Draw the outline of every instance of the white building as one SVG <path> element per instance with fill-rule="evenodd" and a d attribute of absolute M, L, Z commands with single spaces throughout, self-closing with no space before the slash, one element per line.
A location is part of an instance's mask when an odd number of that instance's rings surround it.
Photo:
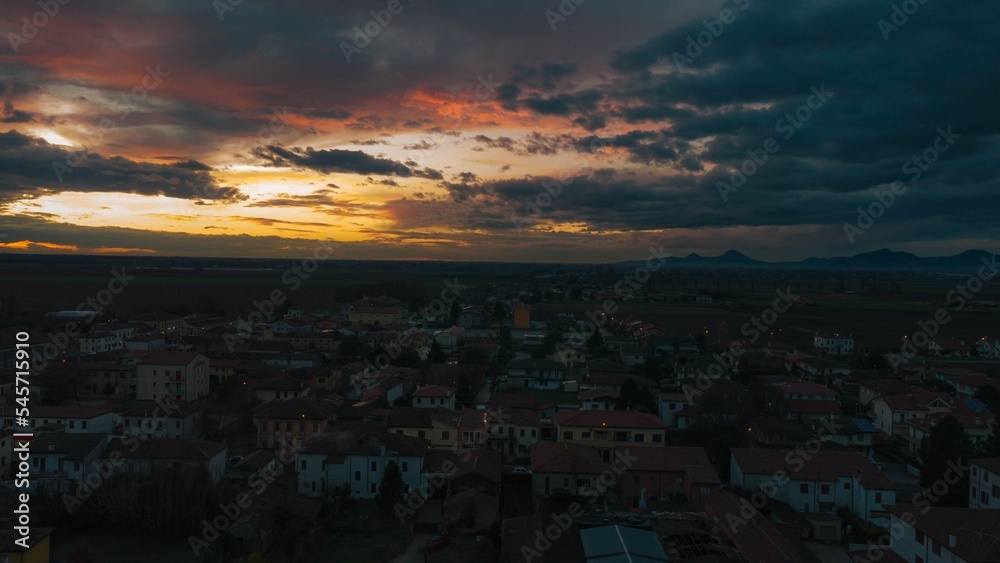
<path fill-rule="evenodd" d="M 347 484 L 351 498 L 376 499 L 385 468 L 389 461 L 395 461 L 401 472 L 405 490 L 414 489 L 420 486 L 424 455 L 429 441 L 400 434 L 351 432 L 339 431 L 307 441 L 296 455 L 295 467 L 298 475 L 298 492 L 308 496 L 321 498 L 325 495 L 332 495 Z"/>
<path fill-rule="evenodd" d="M 730 484 L 750 490 L 761 490 L 774 493 L 773 498 L 787 503 L 795 510 L 806 515 L 824 514 L 835 515 L 838 508 L 846 506 L 852 513 L 875 525 L 886 526 L 889 522 L 885 506 L 896 503 L 896 485 L 860 452 L 820 451 L 813 454 L 792 450 L 735 448 L 731 452 Z"/>
<path fill-rule="evenodd" d="M 194 402 L 206 397 L 209 392 L 209 363 L 206 356 L 192 352 L 176 352 L 158 351 L 147 354 L 138 364 L 137 383 L 137 399 L 147 401 L 169 397 L 173 399 Z"/>
<path fill-rule="evenodd" d="M 93 407 L 69 405 L 63 406 L 33 405 L 30 412 L 29 425 L 31 429 L 50 424 L 58 424 L 64 426 L 64 432 L 68 434 L 87 433 L 111 434 L 117 417 L 112 410 L 102 407 Z M 16 413 L 17 405 L 2 405 L 0 409 L 0 423 L 4 427 L 14 427 L 16 419 Z"/>
<path fill-rule="evenodd" d="M 838 355 L 849 355 L 853 354 L 854 348 L 854 341 L 852 335 L 841 335 L 837 333 L 825 332 L 821 332 L 815 334 L 814 341 L 814 347 L 819 350 L 829 354 Z"/>
<path fill-rule="evenodd" d="M 1000 457 L 993 457 L 970 460 L 969 501 L 969 508 L 1000 509 Z"/>
<path fill-rule="evenodd" d="M 1000 560 L 1000 518 L 994 511 L 974 508 L 924 507 L 919 508 L 901 505 L 888 507 L 891 518 L 891 550 L 906 562 L 933 563 L 993 563 Z"/>

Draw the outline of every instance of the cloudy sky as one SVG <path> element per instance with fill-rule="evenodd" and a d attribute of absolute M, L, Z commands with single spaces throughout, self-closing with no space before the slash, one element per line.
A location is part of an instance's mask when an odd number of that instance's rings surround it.
<path fill-rule="evenodd" d="M 120 254 L 289 257 L 309 254 L 320 240 L 335 239 L 344 258 L 551 261 L 606 261 L 644 257 L 650 244 L 680 256 L 692 251 L 713 256 L 733 247 L 755 258 L 774 260 L 846 255 L 885 247 L 933 256 L 992 246 L 998 233 L 1000 46 L 995 2 L 835 0 L 612 1 L 552 0 L 358 2 L 229 0 L 72 0 L 49 16 L 34 2 L 8 3 L 0 18 L 0 252 L 68 252 Z M 897 180 L 905 188 L 879 217 L 848 239 L 844 223 L 858 226 L 858 206 L 869 208 Z"/>

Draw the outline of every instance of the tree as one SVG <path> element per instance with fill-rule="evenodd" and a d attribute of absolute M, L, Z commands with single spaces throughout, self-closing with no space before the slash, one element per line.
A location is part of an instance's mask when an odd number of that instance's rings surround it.
<path fill-rule="evenodd" d="M 404 488 L 403 477 L 396 460 L 390 460 L 385 467 L 378 491 L 377 503 L 384 509 L 391 511 L 396 503 L 402 496 Z"/>
<path fill-rule="evenodd" d="M 451 305 L 450 311 L 447 320 L 449 325 L 453 326 L 456 325 L 459 319 L 461 308 L 457 301 L 453 301 Z"/>
<path fill-rule="evenodd" d="M 623 384 L 620 391 L 618 400 L 615 405 L 615 410 L 636 410 L 642 412 L 647 412 L 655 414 L 657 412 L 656 399 L 655 395 L 647 389 L 640 389 L 634 379 L 630 377 Z"/>
<path fill-rule="evenodd" d="M 1000 414 L 1000 389 L 992 385 L 985 385 L 976 390 L 976 391 L 972 396 L 972 398 L 977 399 L 984 403 L 991 411 L 997 414 Z"/>
<path fill-rule="evenodd" d="M 958 507 L 967 506 L 968 492 L 968 475 L 964 472 L 958 472 L 958 482 L 951 484 L 954 479 L 946 480 L 946 474 L 955 475 L 952 466 L 962 467 L 966 464 L 973 448 L 972 444 L 962 425 L 953 416 L 946 416 L 937 423 L 921 441 L 919 452 L 921 463 L 921 485 L 930 491 L 939 482 L 950 483 L 946 492 L 934 505 Z"/>
<path fill-rule="evenodd" d="M 429 354 L 429 359 L 431 363 L 443 363 L 447 360 L 447 356 L 440 345 L 436 340 L 432 343 Z"/>

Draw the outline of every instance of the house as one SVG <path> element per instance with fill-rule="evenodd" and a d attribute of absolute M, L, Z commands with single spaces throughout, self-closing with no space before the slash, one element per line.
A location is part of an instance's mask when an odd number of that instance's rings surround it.
<path fill-rule="evenodd" d="M 192 438 L 199 437 L 203 427 L 203 407 L 185 402 L 174 402 L 161 404 L 156 402 L 148 402 L 121 413 L 123 436 L 137 436 L 141 435 L 170 438 Z"/>
<path fill-rule="evenodd" d="M 153 351 L 164 350 L 166 347 L 166 338 L 162 333 L 156 332 L 145 332 L 147 333 L 135 334 L 125 339 L 124 344 L 125 349 L 131 351 Z"/>
<path fill-rule="evenodd" d="M 730 485 L 750 490 L 762 490 L 772 498 L 786 503 L 805 516 L 836 514 L 838 507 L 844 507 L 867 522 L 880 526 L 888 525 L 888 515 L 883 507 L 896 503 L 896 486 L 879 467 L 873 465 L 861 452 L 819 451 L 814 454 L 794 450 L 733 448 L 731 454 Z M 819 517 L 812 520 L 818 537 L 826 532 L 820 527 L 826 519 Z"/>
<path fill-rule="evenodd" d="M 41 485 L 51 490 L 66 492 L 74 488 L 78 482 L 86 478 L 99 469 L 98 461 L 102 452 L 109 442 L 110 438 L 108 434 L 98 433 L 78 433 L 70 434 L 59 432 L 36 435 L 30 444 L 30 486 L 35 487 Z"/>
<path fill-rule="evenodd" d="M 1000 339 L 983 337 L 973 345 L 978 356 L 993 359 L 1000 358 Z"/>
<path fill-rule="evenodd" d="M 581 402 L 581 409 L 586 410 L 614 410 L 615 406 L 621 394 L 617 391 L 605 388 L 593 388 L 595 389 L 584 390 L 579 393 L 578 397 Z"/>
<path fill-rule="evenodd" d="M 776 385 L 778 394 L 785 399 L 804 400 L 829 401 L 836 401 L 838 397 L 837 393 L 825 386 L 810 382 L 800 381 L 791 381 Z"/>
<path fill-rule="evenodd" d="M 705 502 L 705 512 L 721 529 L 726 536 L 742 554 L 745 560 L 753 562 L 780 561 L 784 563 L 811 563 L 817 559 L 810 553 L 806 553 L 781 532 L 762 514 L 748 505 L 748 501 L 729 491 L 722 491 L 707 498 Z"/>
<path fill-rule="evenodd" d="M 580 349 L 574 348 L 560 343 L 556 345 L 552 352 L 547 357 L 564 365 L 569 369 L 577 365 L 583 365 L 587 361 L 584 352 Z"/>
<path fill-rule="evenodd" d="M 500 517 L 500 499 L 474 489 L 467 489 L 461 492 L 448 494 L 442 506 L 443 519 L 449 523 L 448 535 L 466 535 L 471 536 L 480 535 L 483 530 L 489 530 Z"/>
<path fill-rule="evenodd" d="M 1000 511 L 976 508 L 924 507 L 915 514 L 912 506 L 895 505 L 885 507 L 890 515 L 891 530 L 901 530 L 890 535 L 892 552 L 905 561 L 984 563 L 994 563 L 1000 559 Z"/>
<path fill-rule="evenodd" d="M 81 355 L 95 354 L 120 349 L 124 347 L 124 341 L 116 337 L 116 335 L 110 332 L 91 332 L 91 333 L 80 335 L 77 339 Z"/>
<path fill-rule="evenodd" d="M 555 419 L 555 432 L 557 441 L 595 447 L 605 462 L 611 462 L 615 447 L 633 445 L 644 445 L 663 446 L 665 442 L 665 426 L 655 415 L 628 411 L 598 411 L 576 410 L 557 412 Z"/>
<path fill-rule="evenodd" d="M 115 440 L 110 443 L 101 455 L 101 459 L 121 458 L 121 462 L 113 465 L 118 473 L 132 473 L 142 475 L 149 475 L 157 471 L 172 470 L 196 476 L 205 471 L 213 484 L 219 484 L 225 471 L 228 450 L 226 444 L 186 438 L 153 438 L 142 440 Z"/>
<path fill-rule="evenodd" d="M 955 357 L 967 357 L 971 356 L 972 347 L 968 345 L 963 341 L 947 338 L 936 338 L 927 343 L 927 348 L 929 353 L 936 356 Z"/>
<path fill-rule="evenodd" d="M 1000 509 L 1000 456 L 991 458 L 970 459 L 969 500 L 969 508 Z"/>
<path fill-rule="evenodd" d="M 689 396 L 684 393 L 660 393 L 658 397 L 659 405 L 658 411 L 661 420 L 666 427 L 674 428 L 678 428 L 678 421 L 677 414 L 687 408 L 692 406 Z"/>
<path fill-rule="evenodd" d="M 465 329 L 459 326 L 455 326 L 434 333 L 433 337 L 435 342 L 446 352 L 450 352 L 459 347 L 459 342 L 465 338 Z"/>
<path fill-rule="evenodd" d="M 391 461 L 395 462 L 400 471 L 406 491 L 420 486 L 427 440 L 408 436 L 375 431 L 337 431 L 309 439 L 296 454 L 295 468 L 298 476 L 298 492 L 314 498 L 324 498 L 341 493 L 346 485 L 352 498 L 373 499 L 378 496 L 378 489 L 387 464 Z"/>
<path fill-rule="evenodd" d="M 456 388 L 440 385 L 426 385 L 418 387 L 416 391 L 412 394 L 412 406 L 418 408 L 429 408 L 440 406 L 452 410 L 456 408 Z"/>
<path fill-rule="evenodd" d="M 116 416 L 114 412 L 104 407 L 90 407 L 70 405 L 62 406 L 38 405 L 31 405 L 30 429 L 51 424 L 61 425 L 65 433 L 90 433 L 111 434 L 115 425 Z M 5 427 L 15 427 L 17 405 L 0 405 L 0 426 Z"/>
<path fill-rule="evenodd" d="M 814 421 L 809 435 L 798 442 L 802 443 L 810 436 L 815 436 L 822 432 L 821 427 L 826 427 L 830 431 L 824 435 L 824 441 L 861 451 L 867 458 L 874 454 L 873 446 L 878 431 L 869 419 L 861 418 L 853 418 L 842 415 L 837 415 L 829 418 L 829 424 L 818 424 Z"/>
<path fill-rule="evenodd" d="M 173 351 L 158 351 L 148 353 L 139 362 L 137 370 L 137 399 L 147 401 L 169 397 L 173 399 L 194 402 L 206 397 L 209 392 L 208 358 L 200 353 Z"/>
<path fill-rule="evenodd" d="M 179 333 L 186 323 L 181 316 L 162 311 L 153 311 L 134 315 L 131 319 L 132 323 L 141 323 L 148 326 L 161 333 Z"/>
<path fill-rule="evenodd" d="M 625 345 L 620 348 L 619 356 L 622 362 L 631 366 L 639 366 L 644 364 L 653 355 L 647 347 L 636 345 Z"/>
<path fill-rule="evenodd" d="M 459 431 L 461 412 L 442 407 L 428 408 L 396 406 L 392 408 L 388 423 L 390 433 L 401 434 L 429 440 L 429 448 L 449 449 L 453 448 L 460 442 L 461 438 Z"/>
<path fill-rule="evenodd" d="M 978 447 L 980 442 L 985 441 L 991 434 L 996 425 L 993 414 L 987 409 L 983 409 L 983 412 L 951 412 L 930 414 L 924 417 L 910 420 L 905 423 L 907 433 L 904 437 L 909 453 L 913 455 L 918 455 L 921 442 L 944 417 L 951 417 L 958 421 L 970 439 L 974 447 Z"/>
<path fill-rule="evenodd" d="M 561 390 L 567 374 L 566 366 L 558 361 L 546 359 L 524 359 L 510 361 L 507 366 L 507 387 L 555 390 Z"/>
<path fill-rule="evenodd" d="M 383 306 L 361 303 L 357 303 L 352 306 L 348 314 L 348 321 L 350 325 L 373 326 L 377 324 L 381 326 L 401 323 L 404 315 L 404 308 L 399 306 Z"/>
<path fill-rule="evenodd" d="M 803 421 L 828 419 L 841 413 L 841 406 L 838 400 L 823 400 L 789 399 L 785 398 L 780 401 L 779 409 L 784 419 Z"/>
<path fill-rule="evenodd" d="M 531 446 L 538 442 L 541 436 L 540 419 L 536 413 L 519 409 L 500 412 L 494 410 L 489 412 L 493 419 L 488 426 L 490 434 L 488 440 L 489 447 L 494 450 L 500 451 L 506 456 L 513 459 L 526 457 Z"/>
<path fill-rule="evenodd" d="M 703 448 L 699 447 L 631 447 L 617 449 L 616 459 L 626 460 L 623 471 L 617 481 L 616 490 L 622 501 L 634 509 L 647 509 L 646 500 L 667 500 L 672 497 L 683 496 L 689 504 L 700 505 L 705 497 L 718 491 L 721 481 L 711 464 Z"/>
<path fill-rule="evenodd" d="M 286 445 L 298 447 L 308 439 L 327 433 L 337 419 L 338 403 L 334 401 L 301 398 L 272 401 L 256 408 L 253 414 L 253 421 L 257 431 L 257 448 L 279 448 Z"/>
<path fill-rule="evenodd" d="M 873 379 L 858 382 L 858 397 L 862 406 L 867 408 L 871 407 L 876 399 L 880 396 L 893 396 L 905 394 L 911 387 L 899 379 Z"/>
<path fill-rule="evenodd" d="M 908 428 L 904 425 L 912 419 L 922 418 L 930 414 L 941 412 L 950 412 L 954 406 L 947 393 L 915 388 L 904 394 L 891 396 L 881 396 L 875 399 L 872 409 L 876 428 L 892 436 L 905 437 L 909 434 Z"/>
<path fill-rule="evenodd" d="M 829 378 L 846 375 L 851 371 L 849 367 L 828 357 L 814 357 L 798 360 L 792 365 L 801 372 L 813 377 L 824 378 Z"/>
<path fill-rule="evenodd" d="M 443 498 L 448 493 L 457 493 L 469 490 L 475 490 L 495 498 L 500 495 L 502 475 L 502 453 L 491 450 L 482 450 L 474 451 L 461 449 L 447 450 L 429 449 L 425 455 L 422 489 L 444 492 L 435 496 Z"/>
<path fill-rule="evenodd" d="M 595 489 L 600 475 L 608 469 L 601 460 L 601 456 L 595 448 L 564 442 L 560 443 L 540 442 L 531 447 L 530 452 L 532 491 L 535 496 L 550 496 L 554 494 L 571 495 L 588 495 Z"/>
<path fill-rule="evenodd" d="M 841 335 L 837 333 L 827 332 L 820 332 L 815 334 L 813 344 L 815 348 L 823 353 L 834 355 L 851 355 L 854 351 L 854 340 L 852 335 Z"/>
<path fill-rule="evenodd" d="M 263 401 L 286 399 L 308 398 L 312 393 L 307 381 L 287 377 L 283 377 L 261 383 L 254 386 L 253 390 L 258 400 Z"/>

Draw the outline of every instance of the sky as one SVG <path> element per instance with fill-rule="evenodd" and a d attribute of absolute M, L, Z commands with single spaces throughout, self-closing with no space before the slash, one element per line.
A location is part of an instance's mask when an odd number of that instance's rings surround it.
<path fill-rule="evenodd" d="M 675 255 L 718 255 L 732 248 L 763 261 L 851 255 L 886 247 L 925 256 L 956 254 L 970 248 L 992 250 L 999 233 L 996 192 L 1000 185 L 1000 73 L 997 5 L 990 1 L 773 0 L 673 1 L 534 0 L 470 1 L 53 0 L 46 14 L 37 2 L 8 2 L 0 11 L 0 252 L 186 256 L 303 257 L 334 240 L 336 257 L 371 259 L 603 262 L 644 258 L 653 246 Z"/>

